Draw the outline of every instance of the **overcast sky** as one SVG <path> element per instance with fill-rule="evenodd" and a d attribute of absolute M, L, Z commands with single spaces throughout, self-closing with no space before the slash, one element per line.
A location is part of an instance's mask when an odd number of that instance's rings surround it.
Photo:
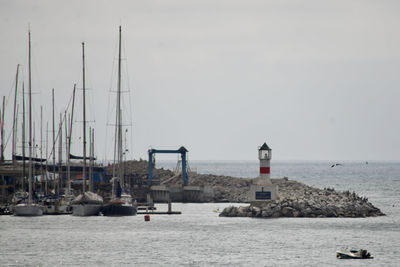
<path fill-rule="evenodd" d="M 0 92 L 7 97 L 6 114 L 6 136 L 10 135 L 11 127 L 16 66 L 21 63 L 21 79 L 27 87 L 28 51 L 28 24 L 32 35 L 32 90 L 36 140 L 40 142 L 40 104 L 44 110 L 44 130 L 47 121 L 51 130 L 51 88 L 55 89 L 57 124 L 60 112 L 64 112 L 71 98 L 74 83 L 82 89 L 82 40 L 86 49 L 88 119 L 96 134 L 96 155 L 100 158 L 113 159 L 113 127 L 106 124 L 113 124 L 115 104 L 112 91 L 116 89 L 116 66 L 118 35 L 118 25 L 123 27 L 123 90 L 131 93 L 124 93 L 124 115 L 128 130 L 126 135 L 129 151 L 128 158 L 147 158 L 148 147 L 173 149 L 184 145 L 189 151 L 189 159 L 216 160 L 257 160 L 257 146 L 265 142 L 273 149 L 273 160 L 399 160 L 400 142 L 399 104 L 400 98 L 400 2 L 381 0 L 340 1 L 300 0 L 224 1 L 212 0 L 190 1 L 98 1 L 12 1 L 0 0 Z M 82 117 L 82 90 L 77 90 L 72 154 L 82 154 Z M 10 158 L 11 144 L 10 140 L 7 145 L 7 158 Z M 21 112 L 17 123 L 21 126 Z"/>

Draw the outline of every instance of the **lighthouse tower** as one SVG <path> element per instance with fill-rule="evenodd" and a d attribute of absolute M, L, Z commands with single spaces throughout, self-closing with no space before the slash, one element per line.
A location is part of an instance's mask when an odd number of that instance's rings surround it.
<path fill-rule="evenodd" d="M 277 200 L 279 197 L 278 186 L 273 184 L 271 181 L 270 172 L 270 162 L 272 157 L 272 151 L 270 147 L 265 143 L 258 149 L 258 157 L 260 164 L 259 176 L 255 179 L 253 179 L 251 186 L 250 184 L 249 200 L 251 204 L 256 206 L 271 200 Z"/>
<path fill-rule="evenodd" d="M 266 182 L 270 184 L 272 184 L 270 178 L 270 168 L 271 154 L 272 150 L 270 149 L 266 143 L 264 143 L 259 149 L 259 153 L 258 157 L 260 162 L 260 178 Z"/>

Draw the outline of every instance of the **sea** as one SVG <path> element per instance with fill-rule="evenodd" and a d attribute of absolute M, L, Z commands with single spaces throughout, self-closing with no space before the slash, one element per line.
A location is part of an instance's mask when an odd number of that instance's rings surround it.
<path fill-rule="evenodd" d="M 26 217 L 0 216 L 0 266 L 400 266 L 400 162 L 340 162 L 342 165 L 330 167 L 338 162 L 320 161 L 316 162 L 275 161 L 271 163 L 271 178 L 285 177 L 319 188 L 334 188 L 338 190 L 348 190 L 368 198 L 370 202 L 383 211 L 387 216 L 364 218 L 276 218 L 272 219 L 219 217 L 218 211 L 230 205 L 241 206 L 245 203 L 216 203 L 194 204 L 173 203 L 172 208 L 176 211 L 182 211 L 182 215 L 150 215 L 150 221 L 146 222 L 143 215 L 128 217 L 75 217 L 68 215 L 58 216 Z M 211 174 L 248 178 L 258 176 L 258 161 L 190 161 L 190 168 L 198 173 Z M 336 258 L 335 251 L 346 248 L 366 249 L 374 255 L 374 259 L 358 260 L 341 260 Z M 156 166 L 175 170 L 177 162 L 159 161 Z M 167 210 L 166 204 L 157 204 L 158 211 Z"/>

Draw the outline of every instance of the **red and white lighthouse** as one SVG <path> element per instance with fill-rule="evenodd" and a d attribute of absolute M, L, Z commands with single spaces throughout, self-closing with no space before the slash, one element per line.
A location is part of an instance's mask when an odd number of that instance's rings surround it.
<path fill-rule="evenodd" d="M 272 149 L 265 143 L 260 147 L 258 149 L 258 156 L 260 163 L 260 169 L 259 174 L 260 174 L 257 178 L 253 179 L 250 186 L 249 195 L 249 200 L 252 205 L 261 205 L 266 201 L 275 200 L 279 199 L 279 194 L 278 185 L 272 183 L 270 175 L 270 164 L 272 153 L 271 155 Z"/>
<path fill-rule="evenodd" d="M 271 183 L 270 176 L 270 167 L 271 153 L 272 151 L 266 143 L 265 143 L 260 147 L 259 148 L 259 153 L 258 157 L 260 162 L 260 178 L 264 180 L 269 183 Z"/>

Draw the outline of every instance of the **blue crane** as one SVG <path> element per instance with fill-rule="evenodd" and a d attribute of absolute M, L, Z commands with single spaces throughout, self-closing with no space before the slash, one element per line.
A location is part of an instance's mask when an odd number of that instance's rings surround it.
<path fill-rule="evenodd" d="M 159 153 L 168 154 L 172 154 L 172 153 L 176 154 L 179 153 L 181 154 L 182 170 L 182 184 L 187 186 L 188 182 L 187 171 L 186 167 L 187 165 L 186 158 L 186 154 L 188 151 L 185 147 L 181 146 L 178 150 L 162 150 L 154 149 L 152 148 L 148 150 L 149 157 L 148 164 L 148 178 L 147 183 L 149 187 L 151 183 L 153 176 L 153 166 L 154 154 Z"/>

